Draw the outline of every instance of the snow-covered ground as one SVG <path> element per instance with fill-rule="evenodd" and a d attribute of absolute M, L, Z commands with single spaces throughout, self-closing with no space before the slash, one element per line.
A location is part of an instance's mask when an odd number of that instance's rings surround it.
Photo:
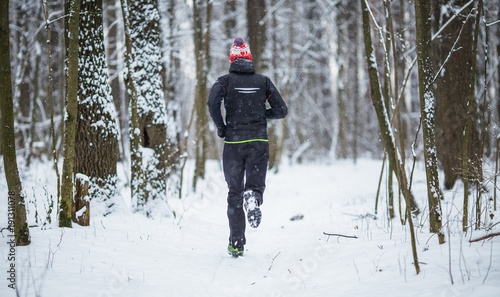
<path fill-rule="evenodd" d="M 378 160 L 361 160 L 354 164 L 350 161 L 334 161 L 329 164 L 283 165 L 278 174 L 269 173 L 262 212 L 263 220 L 258 229 L 247 228 L 247 241 L 244 258 L 233 259 L 226 252 L 229 231 L 226 215 L 226 188 L 219 162 L 209 161 L 206 180 L 200 182 L 197 193 L 185 188 L 183 200 L 173 199 L 169 201 L 169 210 L 159 203 L 152 219 L 130 211 L 127 188 L 123 189 L 124 203 L 111 215 L 104 217 L 93 216 L 89 227 L 58 228 L 54 222 L 43 227 L 45 207 L 51 195 L 55 196 L 54 173 L 49 163 L 36 163 L 22 176 L 28 200 L 37 202 L 28 204 L 30 225 L 35 225 L 35 209 L 39 217 L 38 227 L 30 228 L 32 244 L 16 249 L 16 271 L 19 296 L 40 296 L 45 297 L 68 296 L 358 296 L 500 296 L 500 237 L 476 243 L 469 243 L 469 239 L 485 234 L 484 229 L 464 236 L 461 231 L 461 216 L 457 211 L 462 205 L 462 187 L 458 182 L 454 190 L 445 192 L 443 224 L 447 242 L 439 246 L 437 238 L 428 232 L 424 168 L 418 164 L 413 183 L 413 190 L 423 212 L 416 223 L 420 275 L 415 274 L 408 227 L 400 225 L 399 215 L 389 224 L 386 213 L 386 193 L 382 191 L 377 220 L 365 214 L 374 214 L 375 197 L 382 162 Z M 8 244 L 4 229 L 0 249 L 3 264 L 0 273 L 0 297 L 16 296 L 15 291 L 7 287 Z M 3 169 L 0 175 L 0 227 L 6 226 L 7 192 Z M 322 232 L 356 235 L 357 239 L 329 237 Z M 290 221 L 296 215 L 303 215 L 303 219 Z M 500 216 L 497 211 L 495 222 Z"/>

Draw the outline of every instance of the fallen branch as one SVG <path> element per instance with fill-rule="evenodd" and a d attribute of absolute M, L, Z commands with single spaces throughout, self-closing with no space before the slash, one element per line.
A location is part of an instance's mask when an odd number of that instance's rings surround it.
<path fill-rule="evenodd" d="M 357 239 L 359 237 L 355 236 L 345 235 L 341 234 L 329 233 L 323 232 L 324 235 L 331 236 L 335 236 L 349 238 Z"/>
<path fill-rule="evenodd" d="M 498 233 L 493 233 L 483 236 L 479 238 L 469 240 L 469 242 L 476 242 L 487 239 L 492 237 L 499 236 L 500 236 L 500 232 L 496 232 Z"/>
<path fill-rule="evenodd" d="M 275 259 L 280 255 L 281 251 L 272 259 L 270 267 L 269 266 L 268 271 L 270 271 L 274 262 Z"/>
<path fill-rule="evenodd" d="M 356 218 L 354 219 L 361 219 L 370 218 L 374 220 L 377 220 L 377 216 L 369 213 L 363 214 L 365 215 L 361 214 L 355 214 L 343 213 L 341 214 L 352 216 Z"/>

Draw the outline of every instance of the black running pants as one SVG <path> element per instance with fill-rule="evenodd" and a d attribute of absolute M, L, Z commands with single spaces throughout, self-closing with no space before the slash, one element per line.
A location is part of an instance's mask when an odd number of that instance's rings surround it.
<path fill-rule="evenodd" d="M 230 242 L 235 246 L 242 246 L 246 244 L 245 233 L 246 220 L 243 208 L 243 193 L 247 190 L 253 190 L 257 197 L 260 206 L 263 202 L 263 193 L 265 189 L 265 182 L 269 157 L 269 147 L 268 142 L 262 141 L 252 141 L 244 143 L 225 143 L 223 155 L 223 167 L 225 178 L 229 188 L 227 213 L 229 221 L 230 233 Z"/>

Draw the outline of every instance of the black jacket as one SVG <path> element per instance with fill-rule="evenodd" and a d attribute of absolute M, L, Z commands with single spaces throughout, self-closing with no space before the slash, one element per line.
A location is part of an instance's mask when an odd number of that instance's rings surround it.
<path fill-rule="evenodd" d="M 254 67 L 251 61 L 244 59 L 237 59 L 230 65 L 229 74 L 219 77 L 210 92 L 207 105 L 211 116 L 216 125 L 219 130 L 225 131 L 225 143 L 238 142 L 242 142 L 254 140 L 267 140 L 267 123 L 266 119 L 279 119 L 284 118 L 287 114 L 287 107 L 280 94 L 269 78 L 255 73 Z M 221 111 L 221 104 L 223 100 L 226 112 L 226 124 L 224 123 Z M 266 100 L 271 108 L 266 110 Z"/>

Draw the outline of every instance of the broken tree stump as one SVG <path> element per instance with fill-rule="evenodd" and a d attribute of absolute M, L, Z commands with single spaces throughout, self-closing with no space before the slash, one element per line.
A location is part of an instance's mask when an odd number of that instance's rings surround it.
<path fill-rule="evenodd" d="M 76 184 L 76 190 L 75 195 L 73 199 L 72 210 L 72 220 L 76 223 L 82 226 L 89 226 L 90 220 L 90 200 L 88 194 L 89 183 L 89 179 L 86 175 L 78 173 L 75 178 Z"/>

